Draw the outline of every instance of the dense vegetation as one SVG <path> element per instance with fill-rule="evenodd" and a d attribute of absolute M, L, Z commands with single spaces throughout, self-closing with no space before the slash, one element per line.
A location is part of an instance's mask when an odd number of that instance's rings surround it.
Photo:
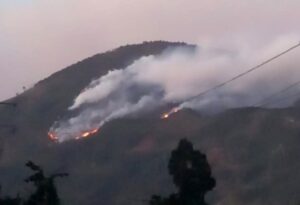
<path fill-rule="evenodd" d="M 26 165 L 30 170 L 34 172 L 34 173 L 24 180 L 27 183 L 31 183 L 34 185 L 35 189 L 27 198 L 22 197 L 18 195 L 18 196 L 14 197 L 6 196 L 1 196 L 0 194 L 0 204 L 3 205 L 60 205 L 60 199 L 58 195 L 57 190 L 55 183 L 55 179 L 68 176 L 68 174 L 66 173 L 58 173 L 52 174 L 49 176 L 45 176 L 44 172 L 42 168 L 31 161 L 27 161 Z"/>
<path fill-rule="evenodd" d="M 154 194 L 149 202 L 150 205 L 206 205 L 205 200 L 205 196 L 206 192 L 211 191 L 215 186 L 215 180 L 211 175 L 211 169 L 207 161 L 206 156 L 199 151 L 194 150 L 192 143 L 185 139 L 182 139 L 179 143 L 178 147 L 172 153 L 169 163 L 169 172 L 173 177 L 174 182 L 178 188 L 178 193 L 173 194 L 166 198 Z M 28 161 L 25 165 L 35 173 L 25 179 L 25 182 L 34 184 L 35 191 L 29 195 L 28 199 L 22 198 L 18 195 L 17 197 L 2 197 L 0 194 L 0 205 L 61 205 L 60 198 L 57 192 L 57 188 L 55 184 L 55 179 L 68 176 L 70 174 L 64 173 L 56 173 L 46 177 L 42 168 L 31 161 Z"/>
<path fill-rule="evenodd" d="M 205 198 L 205 194 L 210 191 L 214 188 L 216 184 L 215 179 L 211 175 L 211 169 L 207 161 L 206 155 L 197 150 L 194 150 L 192 143 L 185 139 L 182 139 L 179 143 L 178 147 L 172 151 L 171 157 L 169 161 L 168 167 L 170 175 L 173 177 L 173 181 L 176 186 L 178 190 L 177 193 L 173 193 L 168 197 L 164 197 L 157 195 L 153 195 L 150 201 L 150 205 L 206 205 Z"/>

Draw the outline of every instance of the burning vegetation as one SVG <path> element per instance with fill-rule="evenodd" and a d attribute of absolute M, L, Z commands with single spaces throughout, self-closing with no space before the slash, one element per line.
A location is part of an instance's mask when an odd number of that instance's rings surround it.
<path fill-rule="evenodd" d="M 100 128 L 96 128 L 89 130 L 81 132 L 81 133 L 74 137 L 75 140 L 79 140 L 81 139 L 90 137 L 94 135 L 99 132 Z M 174 107 L 176 108 L 172 108 L 169 112 L 164 113 L 161 115 L 161 119 L 168 119 L 172 114 L 176 113 L 181 110 L 180 109 L 179 107 Z M 49 131 L 48 134 L 49 139 L 54 142 L 59 142 L 60 140 L 58 134 L 53 131 Z"/>
<path fill-rule="evenodd" d="M 81 135 L 76 137 L 75 139 L 78 140 L 82 138 L 87 138 L 95 134 L 99 131 L 99 128 L 95 128 L 95 129 L 90 130 L 82 133 Z"/>
<path fill-rule="evenodd" d="M 168 112 L 164 113 L 161 115 L 161 119 L 165 119 L 169 118 L 172 114 L 176 113 L 181 109 L 178 107 L 176 107 L 172 109 Z"/>
<path fill-rule="evenodd" d="M 99 131 L 99 128 L 96 128 L 94 129 L 82 132 L 82 133 L 74 138 L 77 140 L 84 138 L 87 138 L 95 134 Z M 56 133 L 52 132 L 48 132 L 48 136 L 51 141 L 55 142 L 59 142 L 59 138 Z"/>
<path fill-rule="evenodd" d="M 48 132 L 48 136 L 51 141 L 57 142 L 58 141 L 58 137 L 54 134 L 56 133 L 50 132 Z"/>

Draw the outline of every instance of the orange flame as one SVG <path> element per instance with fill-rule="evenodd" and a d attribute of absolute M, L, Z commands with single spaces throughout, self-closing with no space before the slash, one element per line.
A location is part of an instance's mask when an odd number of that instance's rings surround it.
<path fill-rule="evenodd" d="M 161 115 L 161 119 L 166 119 L 170 117 L 170 115 L 171 115 L 178 112 L 181 108 L 177 107 L 174 107 L 176 108 L 172 108 L 169 112 L 164 113 Z"/>
<path fill-rule="evenodd" d="M 56 133 L 48 132 L 48 136 L 51 141 L 57 142 L 58 141 L 58 137 L 54 134 Z"/>
<path fill-rule="evenodd" d="M 99 128 L 97 128 L 87 131 L 84 132 L 79 135 L 80 136 L 75 137 L 76 140 L 78 140 L 82 138 L 86 138 L 91 136 L 95 134 L 99 131 Z M 58 142 L 59 139 L 57 135 L 53 132 L 48 132 L 48 136 L 50 140 L 54 142 Z"/>
<path fill-rule="evenodd" d="M 81 135 L 76 137 L 75 139 L 78 140 L 82 138 L 86 138 L 91 136 L 92 135 L 96 134 L 99 130 L 99 128 L 97 128 L 87 131 L 83 132 Z"/>
<path fill-rule="evenodd" d="M 166 119 L 170 116 L 169 115 L 168 113 L 164 113 L 161 117 L 161 119 Z"/>

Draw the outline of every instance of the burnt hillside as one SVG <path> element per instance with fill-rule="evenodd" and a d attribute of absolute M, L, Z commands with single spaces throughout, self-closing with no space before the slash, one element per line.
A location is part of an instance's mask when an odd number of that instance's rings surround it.
<path fill-rule="evenodd" d="M 70 173 L 70 177 L 58 184 L 58 190 L 64 204 L 85 205 L 105 204 L 110 205 L 145 204 L 145 199 L 149 199 L 152 194 L 169 193 L 173 191 L 172 181 L 167 172 L 167 164 L 170 152 L 177 144 L 179 139 L 184 137 L 190 139 L 196 147 L 206 153 L 217 181 L 217 187 L 210 195 L 208 201 L 212 204 L 232 205 L 239 204 L 249 205 L 260 204 L 296 204 L 300 202 L 299 192 L 300 188 L 300 165 L 299 161 L 300 155 L 300 111 L 298 106 L 281 109 L 242 108 L 229 110 L 212 116 L 205 115 L 189 110 L 182 110 L 164 121 L 156 117 L 124 118 L 115 120 L 105 125 L 97 135 L 87 139 L 56 144 L 47 139 L 47 132 L 51 124 L 64 113 L 72 101 L 91 80 L 105 74 L 108 70 L 122 68 L 128 65 L 140 57 L 148 55 L 159 55 L 167 49 L 182 46 L 193 49 L 193 46 L 182 43 L 173 43 L 158 41 L 126 46 L 101 54 L 96 55 L 68 67 L 39 82 L 31 89 L 19 96 L 9 100 L 18 103 L 17 109 L 0 109 L 1 122 L 14 123 L 17 127 L 15 134 L 6 129 L 1 131 L 0 181 L 5 192 L 26 194 L 28 187 L 24 187 L 23 179 L 29 174 L 23 165 L 28 160 L 33 160 L 51 172 L 63 171 Z"/>

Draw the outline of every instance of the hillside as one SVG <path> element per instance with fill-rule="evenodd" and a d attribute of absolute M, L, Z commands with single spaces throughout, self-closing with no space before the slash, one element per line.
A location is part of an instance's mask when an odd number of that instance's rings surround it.
<path fill-rule="evenodd" d="M 99 134 L 88 139 L 67 142 L 62 144 L 56 144 L 47 139 L 47 132 L 52 123 L 66 112 L 66 109 L 80 92 L 91 80 L 103 75 L 112 69 L 123 68 L 142 56 L 153 55 L 158 55 L 166 50 L 181 46 L 193 49 L 194 46 L 181 43 L 173 43 L 158 41 L 126 46 L 101 54 L 96 55 L 68 67 L 39 82 L 31 89 L 17 97 L 9 100 L 18 104 L 16 109 L 0 108 L 0 120 L 7 124 L 14 123 L 17 127 L 16 133 L 12 133 L 7 130 L 1 130 L 0 182 L 8 193 L 25 192 L 30 189 L 23 184 L 23 179 L 29 174 L 23 164 L 30 159 L 42 165 L 50 172 L 62 171 L 70 173 L 70 178 L 59 181 L 59 192 L 65 204 L 79 205 L 83 204 L 88 205 L 101 204 L 112 205 L 143 204 L 153 194 L 170 193 L 174 188 L 167 172 L 167 163 L 170 152 L 181 138 L 185 137 L 190 139 L 201 150 L 206 153 L 217 181 L 217 187 L 208 198 L 211 204 L 233 205 L 238 204 L 296 204 L 300 202 L 300 198 L 298 194 L 300 177 L 298 160 L 300 156 L 299 144 L 300 140 L 300 112 L 299 107 L 294 107 L 279 109 L 243 108 L 230 110 L 211 116 L 203 115 L 190 110 L 184 110 L 177 113 L 166 120 L 160 120 L 158 116 L 159 110 L 151 116 L 117 119 L 105 125 Z"/>

